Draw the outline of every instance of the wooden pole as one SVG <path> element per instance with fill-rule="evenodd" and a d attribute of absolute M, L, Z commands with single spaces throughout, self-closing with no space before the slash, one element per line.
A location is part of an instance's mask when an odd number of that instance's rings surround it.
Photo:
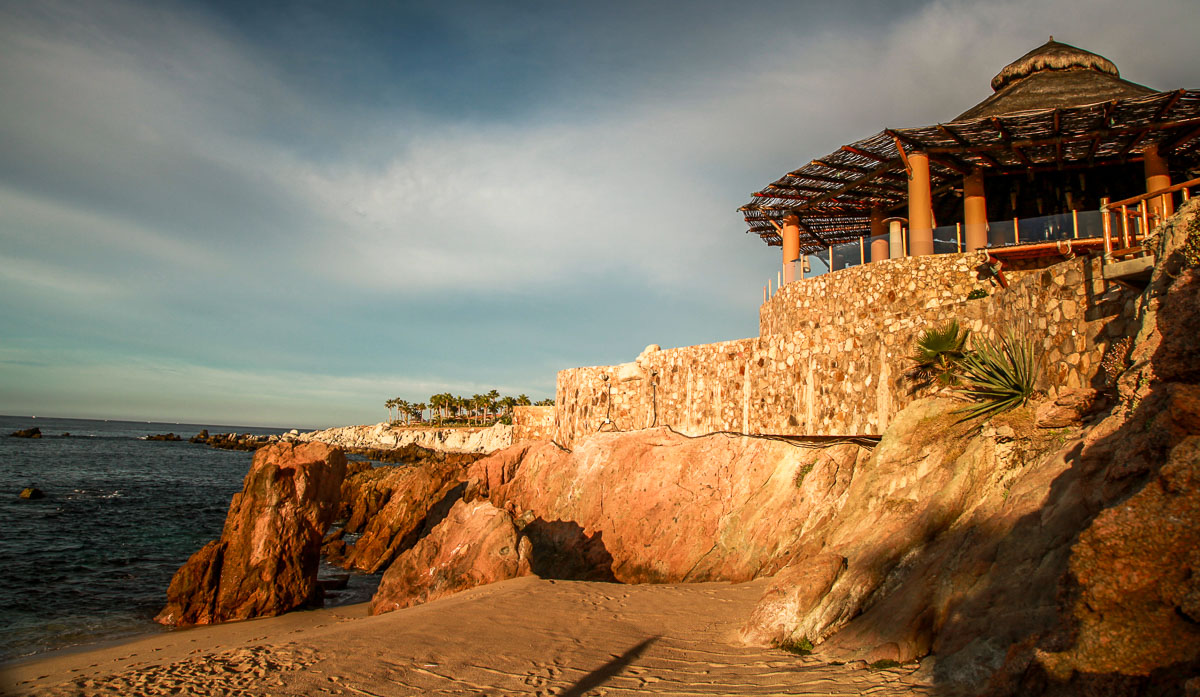
<path fill-rule="evenodd" d="M 833 245 L 831 244 L 828 249 L 829 251 L 829 271 L 831 272 L 834 270 L 833 265 Z"/>
<path fill-rule="evenodd" d="M 1108 209 L 1109 200 L 1106 196 L 1101 199 L 1101 205 L 1100 209 L 1102 217 L 1102 224 L 1104 239 L 1105 259 L 1111 258 L 1112 246 L 1112 237 L 1110 211 Z"/>
<path fill-rule="evenodd" d="M 865 242 L 865 237 L 859 237 L 860 249 L 860 265 L 865 265 L 866 261 Z"/>
<path fill-rule="evenodd" d="M 1128 214 L 1127 206 L 1121 206 L 1122 224 L 1122 241 L 1125 248 L 1131 246 L 1129 241 Z"/>
<path fill-rule="evenodd" d="M 1076 210 L 1072 210 L 1073 228 L 1073 237 L 1078 240 L 1079 237 L 1078 211 Z"/>
<path fill-rule="evenodd" d="M 963 252 L 962 227 L 962 223 L 956 223 L 956 252 Z"/>
<path fill-rule="evenodd" d="M 1019 233 L 1019 221 L 1017 217 L 1013 217 L 1014 235 L 1014 244 L 1020 244 Z"/>

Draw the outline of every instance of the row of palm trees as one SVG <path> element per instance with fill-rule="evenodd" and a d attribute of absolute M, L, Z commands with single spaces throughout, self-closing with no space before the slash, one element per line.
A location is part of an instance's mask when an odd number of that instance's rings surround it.
<path fill-rule="evenodd" d="M 403 421 L 406 425 L 416 422 L 435 421 L 440 424 L 449 421 L 464 421 L 469 424 L 484 425 L 511 417 L 513 406 L 553 406 L 555 400 L 549 399 L 532 402 L 527 395 L 502 396 L 494 389 L 484 394 L 476 394 L 470 397 L 455 395 L 448 392 L 430 396 L 426 402 L 411 402 L 397 397 L 385 401 L 390 422 Z"/>

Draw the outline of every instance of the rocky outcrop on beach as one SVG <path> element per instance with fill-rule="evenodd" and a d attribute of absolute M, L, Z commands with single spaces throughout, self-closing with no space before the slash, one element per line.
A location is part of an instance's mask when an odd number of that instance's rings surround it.
<path fill-rule="evenodd" d="M 39 427 L 34 427 L 29 429 L 20 430 L 10 433 L 10 437 L 25 438 L 38 439 L 43 437 Z"/>
<path fill-rule="evenodd" d="M 512 445 L 512 426 L 500 424 L 485 428 L 416 428 L 380 423 L 373 425 L 348 426 L 297 434 L 288 438 L 304 442 L 319 441 L 348 450 L 372 449 L 393 450 L 412 444 L 437 451 L 487 454 Z"/>
<path fill-rule="evenodd" d="M 279 443 L 257 451 L 241 492 L 233 496 L 221 538 L 205 545 L 176 572 L 169 587 L 167 605 L 155 618 L 160 624 L 186 626 L 277 615 L 304 606 L 319 603 L 321 597 L 317 577 L 321 540 L 336 514 L 346 461 L 342 451 L 320 443 L 295 444 Z"/>
<path fill-rule="evenodd" d="M 511 515 L 485 501 L 467 502 L 458 500 L 449 511 L 445 519 L 413 547 L 400 555 L 384 574 L 379 587 L 370 604 L 370 614 L 375 615 L 435 600 L 442 597 L 478 586 L 530 574 L 530 543 L 518 530 Z"/>
<path fill-rule="evenodd" d="M 574 535 L 543 535 L 542 546 L 535 537 L 534 558 L 544 555 L 602 559 L 608 569 L 593 569 L 626 583 L 667 583 L 701 581 L 743 581 L 774 573 L 796 555 L 809 529 L 837 513 L 853 474 L 870 453 L 853 442 L 822 448 L 788 440 L 719 434 L 694 438 L 663 428 L 626 433 L 599 433 L 569 452 L 550 442 L 524 443 L 474 463 L 468 479 L 468 492 L 510 511 L 523 524 L 545 529 L 553 524 L 572 528 Z"/>
<path fill-rule="evenodd" d="M 347 516 L 344 532 L 362 532 L 356 543 L 339 549 L 342 567 L 374 574 L 386 568 L 398 554 L 410 548 L 444 518 L 450 507 L 460 498 L 467 467 L 450 458 L 430 461 L 418 466 L 379 467 L 361 472 L 352 477 L 347 500 Z"/>

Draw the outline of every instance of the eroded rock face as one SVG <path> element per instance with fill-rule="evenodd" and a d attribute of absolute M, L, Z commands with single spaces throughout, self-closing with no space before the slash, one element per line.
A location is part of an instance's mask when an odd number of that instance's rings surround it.
<path fill-rule="evenodd" d="M 377 467 L 363 478 L 354 491 L 355 501 L 350 504 L 351 516 L 347 524 L 355 530 L 362 529 L 362 536 L 345 553 L 343 566 L 369 573 L 376 573 L 386 568 L 399 553 L 410 548 L 447 514 L 450 508 L 461 496 L 462 482 L 466 475 L 467 468 L 452 459 L 445 461 L 434 461 L 415 467 Z"/>
<path fill-rule="evenodd" d="M 525 443 L 480 460 L 470 468 L 467 497 L 485 497 L 529 525 L 536 570 L 541 559 L 547 574 L 562 566 L 601 565 L 587 571 L 628 583 L 708 581 L 743 581 L 777 571 L 807 543 L 807 532 L 838 512 L 854 469 L 867 459 L 867 451 L 852 443 L 814 450 L 780 440 L 722 435 L 688 438 L 663 428 L 627 433 L 600 433 L 582 442 L 570 453 L 549 442 Z"/>
<path fill-rule="evenodd" d="M 1192 436 L 1177 445 L 1155 479 L 1121 505 L 1106 509 L 1092 521 L 1072 550 L 1070 568 L 1079 589 L 1069 609 L 1077 622 L 1076 642 L 1070 649 L 1054 652 L 1041 652 L 1038 659 L 1053 677 L 1064 681 L 1076 673 L 1112 673 L 1147 676 L 1159 668 L 1200 658 L 1200 437 Z"/>
<path fill-rule="evenodd" d="M 155 619 L 164 625 L 186 626 L 277 615 L 319 601 L 321 596 L 316 581 L 321 540 L 336 513 L 346 461 L 341 451 L 320 443 L 299 444 L 281 443 L 257 450 L 241 491 L 233 497 L 221 538 L 204 546 L 177 571 L 170 584 L 167 604 Z"/>
<path fill-rule="evenodd" d="M 400 555 L 385 573 L 370 606 L 370 614 L 375 615 L 424 603 L 478 586 L 530 574 L 528 540 L 520 535 L 511 515 L 486 501 L 466 502 L 459 499 L 450 510 L 447 517 L 413 547 Z"/>

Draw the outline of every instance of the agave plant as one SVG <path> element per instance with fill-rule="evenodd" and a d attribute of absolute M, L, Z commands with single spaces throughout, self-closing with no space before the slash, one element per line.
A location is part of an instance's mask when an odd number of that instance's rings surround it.
<path fill-rule="evenodd" d="M 1031 339 L 1020 337 L 1010 330 L 1003 333 L 997 342 L 986 338 L 973 342 L 973 350 L 962 360 L 958 377 L 967 383 L 960 392 L 976 401 L 975 405 L 960 410 L 967 418 L 997 414 L 1024 405 L 1033 395 L 1039 372 L 1039 364 L 1035 356 L 1034 343 Z"/>
<path fill-rule="evenodd" d="M 907 378 L 921 386 L 926 386 L 936 382 L 944 386 L 956 384 L 958 377 L 957 373 L 959 364 L 967 357 L 966 343 L 970 332 L 960 328 L 956 320 L 952 320 L 943 325 L 927 329 L 922 333 L 915 343 L 914 350 L 910 358 L 914 363 L 907 373 Z"/>

